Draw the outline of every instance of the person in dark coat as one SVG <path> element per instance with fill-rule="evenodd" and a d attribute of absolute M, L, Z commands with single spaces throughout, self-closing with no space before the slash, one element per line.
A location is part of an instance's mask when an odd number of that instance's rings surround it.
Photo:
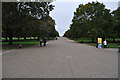
<path fill-rule="evenodd" d="M 58 39 L 56 36 L 56 41 Z"/>
<path fill-rule="evenodd" d="M 46 39 L 44 37 L 43 41 L 45 47 L 46 45 Z"/>
<path fill-rule="evenodd" d="M 42 48 L 42 39 L 40 39 L 40 45 Z"/>

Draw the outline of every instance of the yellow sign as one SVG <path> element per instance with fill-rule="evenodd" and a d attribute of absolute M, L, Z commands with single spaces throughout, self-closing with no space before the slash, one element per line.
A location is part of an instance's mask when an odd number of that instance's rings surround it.
<path fill-rule="evenodd" d="M 102 43 L 102 38 L 98 38 L 98 43 Z"/>

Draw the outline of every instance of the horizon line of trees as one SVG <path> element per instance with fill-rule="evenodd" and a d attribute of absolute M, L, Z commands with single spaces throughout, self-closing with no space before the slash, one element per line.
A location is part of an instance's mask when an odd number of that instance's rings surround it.
<path fill-rule="evenodd" d="M 78 8 L 77 7 L 75 13 L 74 11 L 74 16 L 72 20 L 72 25 L 71 23 L 70 28 L 69 30 L 65 32 L 64 36 L 70 38 L 91 38 L 93 41 L 93 43 L 95 39 L 99 37 L 106 38 L 113 38 L 115 41 L 115 38 L 120 38 L 120 8 L 117 9 L 111 12 L 110 11 L 109 9 L 106 9 L 104 4 L 102 3 L 100 3 L 96 1 L 97 2 L 91 2 L 90 4 L 90 2 L 84 5 L 82 4 L 80 4 Z"/>
<path fill-rule="evenodd" d="M 50 10 L 51 12 L 54 8 L 55 7 L 51 4 L 50 3 L 52 2 L 3 2 L 2 5 L 2 37 L 6 38 L 6 41 L 8 37 L 9 39 L 9 44 L 13 44 L 13 37 L 17 37 L 19 39 L 20 37 L 24 37 L 25 40 L 27 36 L 28 37 L 38 37 L 38 40 L 41 36 L 41 38 L 45 38 L 45 37 L 49 38 L 50 37 L 54 37 L 59 36 L 59 34 L 56 30 L 55 27 L 56 23 L 55 25 L 55 20 L 51 19 L 53 18 L 49 16 Z"/>

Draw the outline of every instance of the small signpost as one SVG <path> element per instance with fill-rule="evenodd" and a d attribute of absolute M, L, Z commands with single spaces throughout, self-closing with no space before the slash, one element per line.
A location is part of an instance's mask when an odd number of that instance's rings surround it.
<path fill-rule="evenodd" d="M 98 38 L 98 48 L 102 48 L 102 38 Z"/>

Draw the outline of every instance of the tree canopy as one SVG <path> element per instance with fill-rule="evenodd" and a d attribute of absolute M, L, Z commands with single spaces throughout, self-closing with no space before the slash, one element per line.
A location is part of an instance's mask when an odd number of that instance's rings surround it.
<path fill-rule="evenodd" d="M 2 18 L 3 24 L 2 22 L 3 29 L 2 34 L 3 32 L 3 37 L 9 37 L 9 43 L 12 44 L 12 38 L 15 37 L 55 37 L 59 35 L 57 31 L 55 29 L 55 22 L 49 15 L 51 10 L 52 11 L 54 8 L 54 6 L 49 3 L 51 2 L 3 2 L 2 5 Z"/>
<path fill-rule="evenodd" d="M 98 37 L 113 37 L 114 35 L 113 33 L 117 34 L 116 37 L 120 37 L 119 36 L 118 34 L 120 31 L 118 31 L 118 27 L 116 27 L 120 25 L 119 22 L 120 24 L 119 20 L 120 21 L 118 17 L 120 17 L 119 9 L 115 11 L 112 14 L 109 9 L 106 9 L 104 4 L 103 3 L 95 2 L 90 3 L 90 2 L 86 4 L 85 5 L 81 4 L 79 6 L 74 13 L 74 16 L 72 20 L 72 25 L 71 23 L 70 28 L 69 30 L 65 32 L 64 36 L 72 38 L 81 38 L 83 37 L 90 38 L 94 39 Z M 116 23 L 116 24 L 114 23 L 115 21 Z M 112 31 L 113 30 L 115 31 Z"/>

